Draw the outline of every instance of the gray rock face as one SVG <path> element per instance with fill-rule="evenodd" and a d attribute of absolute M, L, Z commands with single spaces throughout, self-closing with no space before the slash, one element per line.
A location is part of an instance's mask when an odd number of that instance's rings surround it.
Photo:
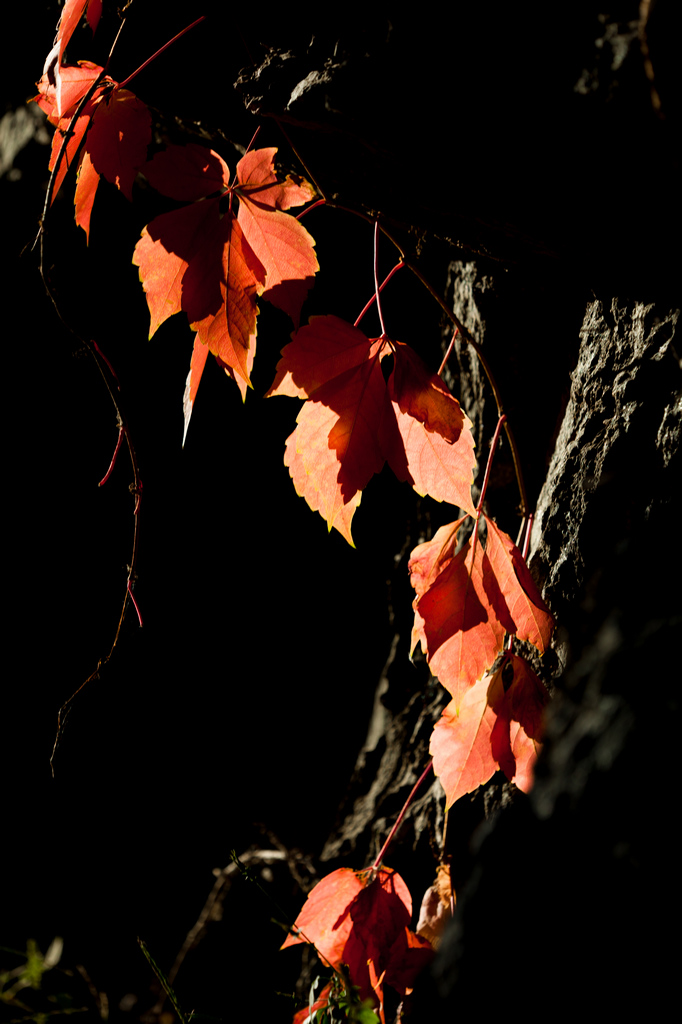
<path fill-rule="evenodd" d="M 533 534 L 531 563 L 545 581 L 548 598 L 568 603 L 576 598 L 587 576 L 596 570 L 600 555 L 598 537 L 602 530 L 616 536 L 627 536 L 634 522 L 650 515 L 654 504 L 670 498 L 673 492 L 670 468 L 679 451 L 682 408 L 680 404 L 682 373 L 674 338 L 680 313 L 654 304 L 613 299 L 607 303 L 596 299 L 588 305 L 580 335 L 581 345 L 577 364 L 571 375 L 571 394 L 538 504 Z M 601 531 L 595 516 L 603 517 Z"/>

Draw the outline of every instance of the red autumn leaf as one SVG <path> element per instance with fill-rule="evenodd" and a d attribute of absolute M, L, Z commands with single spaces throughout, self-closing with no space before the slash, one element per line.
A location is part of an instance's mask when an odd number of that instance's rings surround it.
<path fill-rule="evenodd" d="M 482 678 L 501 651 L 509 621 L 500 621 L 500 591 L 487 555 L 478 539 L 473 553 L 470 538 L 425 593 L 417 601 L 416 612 L 424 623 L 418 627 L 426 641 L 426 651 L 430 667 L 441 683 L 453 696 L 455 709 L 459 709 L 465 692 Z"/>
<path fill-rule="evenodd" d="M 154 189 L 171 198 L 180 201 L 194 202 L 224 190 L 230 183 L 230 171 L 228 166 L 219 154 L 195 143 L 183 146 L 171 145 L 158 153 L 144 166 L 143 173 Z"/>
<path fill-rule="evenodd" d="M 474 460 L 470 424 L 454 398 L 408 346 L 381 338 L 370 340 L 362 332 L 334 316 L 317 317 L 294 334 L 292 342 L 283 349 L 269 396 L 286 394 L 307 399 L 297 418 L 298 427 L 288 441 L 285 458 L 299 495 L 305 496 L 312 508 L 321 512 L 331 529 L 334 525 L 351 542 L 350 521 L 359 501 L 358 494 L 387 461 L 400 480 L 407 481 L 419 492 L 473 510 L 470 494 Z M 394 366 L 387 385 L 379 361 L 393 354 Z M 398 383 L 393 382 L 398 367 Z"/>
<path fill-rule="evenodd" d="M 473 481 L 474 445 L 470 421 L 437 375 L 430 373 L 415 351 L 403 343 L 395 342 L 393 346 L 395 366 L 388 383 L 388 390 L 401 439 L 401 452 L 386 454 L 389 464 L 399 479 L 409 482 L 418 493 L 458 506 L 471 514 L 476 513 L 471 498 L 471 485 Z"/>
<path fill-rule="evenodd" d="M 298 183 L 289 178 L 281 183 L 274 172 L 275 148 L 250 151 L 239 162 L 236 169 L 238 183 L 235 190 L 240 200 L 238 218 L 250 245 L 267 270 L 267 281 L 263 297 L 287 313 L 298 328 L 301 307 L 319 267 L 314 250 L 314 240 L 298 220 L 282 211 L 306 203 L 314 197 L 314 189 L 306 182 Z"/>
<path fill-rule="evenodd" d="M 193 406 L 209 352 L 208 345 L 204 343 L 195 335 L 194 345 L 190 365 L 190 370 L 187 378 L 183 401 L 184 422 L 183 447 L 185 442 Z"/>
<path fill-rule="evenodd" d="M 360 503 L 362 491 L 358 491 L 346 502 L 338 485 L 338 464 L 335 459 L 328 459 L 316 467 L 314 473 L 307 470 L 305 458 L 297 451 L 298 429 L 286 440 L 284 463 L 288 468 L 297 494 L 305 499 L 312 511 L 319 511 L 328 524 L 338 530 L 351 546 L 354 546 L 351 531 L 352 516 Z M 323 443 L 328 435 L 323 432 L 320 437 Z"/>
<path fill-rule="evenodd" d="M 88 22 L 94 35 L 102 12 L 102 0 L 66 0 L 59 20 L 54 44 L 45 61 L 43 76 L 50 81 L 54 88 L 57 119 L 65 114 L 68 109 L 63 91 L 63 70 L 61 66 L 65 49 L 80 21 L 86 6 L 88 7 Z"/>
<path fill-rule="evenodd" d="M 58 114 L 56 88 L 45 73 L 38 83 L 39 94 L 32 99 L 45 113 L 52 124 L 56 126 L 62 119 L 66 119 L 75 112 L 76 107 L 103 70 L 101 66 L 88 61 L 79 61 L 77 65 L 61 67 L 61 85 L 62 113 Z M 113 82 L 108 77 L 103 80 L 103 88 L 107 85 L 111 86 Z"/>
<path fill-rule="evenodd" d="M 491 704 L 495 697 L 504 694 L 499 671 L 492 676 L 486 674 L 465 692 L 458 707 L 454 699 L 444 710 L 432 733 L 430 744 L 434 773 L 439 777 L 446 795 L 446 809 L 450 808 L 456 800 L 487 782 L 498 769 L 498 763 L 491 749 L 491 737 L 497 718 Z"/>
<path fill-rule="evenodd" d="M 151 138 L 151 118 L 148 108 L 128 89 L 115 89 L 98 99 L 91 121 L 80 163 L 75 196 L 76 221 L 84 230 L 89 241 L 90 219 L 97 186 L 101 175 L 121 191 L 128 200 L 132 200 L 132 185 L 139 169 L 146 161 L 147 147 Z"/>
<path fill-rule="evenodd" d="M 102 84 L 93 94 L 75 121 L 74 116 L 77 107 L 103 69 L 89 62 L 81 62 L 78 67 L 69 67 L 62 69 L 66 78 L 63 98 L 68 103 L 65 114 L 59 118 L 56 112 L 56 94 L 54 86 L 49 83 L 45 74 L 38 84 L 40 92 L 34 99 L 56 127 L 52 141 L 51 154 L 48 168 L 51 172 L 56 166 L 65 138 L 66 144 L 64 154 L 56 171 L 51 200 L 53 202 L 69 169 L 75 162 L 85 135 L 100 99 L 115 84 L 109 79 L 104 79 Z"/>
<path fill-rule="evenodd" d="M 532 785 L 534 764 L 540 747 L 547 693 L 540 681 L 524 660 L 518 655 L 510 654 L 494 673 L 487 673 L 464 694 L 458 713 L 453 700 L 446 708 L 432 734 L 430 746 L 435 774 L 439 777 L 445 791 L 448 809 L 458 799 L 488 781 L 499 767 L 520 789 L 528 792 Z"/>
<path fill-rule="evenodd" d="M 214 237 L 222 247 L 222 259 L 216 265 L 220 271 L 219 286 L 220 304 L 217 312 L 191 322 L 190 326 L 198 332 L 198 337 L 223 364 L 250 386 L 250 375 L 255 351 L 257 307 L 256 298 L 261 292 L 265 275 L 262 265 L 250 246 L 233 214 L 227 212 L 214 228 Z M 195 265 L 206 262 L 206 257 L 212 250 L 212 237 L 207 237 Z"/>
<path fill-rule="evenodd" d="M 385 972 L 385 981 L 403 994 L 412 986 L 415 976 L 432 954 L 429 944 L 409 930 L 412 907 L 409 891 L 401 877 L 393 869 L 382 867 L 373 878 L 372 871 L 355 872 L 347 868 L 338 869 L 327 876 L 311 891 L 294 927 L 300 929 L 301 935 L 290 935 L 281 948 L 307 941 L 314 944 L 319 954 L 335 968 L 342 964 L 348 965 L 351 982 L 359 987 L 361 1000 L 370 998 L 373 992 L 368 961 L 372 962 L 376 979 Z"/>
<path fill-rule="evenodd" d="M 364 886 L 365 880 L 359 872 L 343 866 L 323 878 L 309 893 L 305 905 L 296 919 L 294 927 L 302 934 L 290 934 L 282 945 L 281 950 L 302 942 L 313 943 L 319 955 L 334 967 L 343 962 L 343 951 L 353 925 L 349 912 L 350 904 Z"/>
<path fill-rule="evenodd" d="M 76 222 L 85 230 L 88 241 L 92 207 L 101 175 L 131 199 L 133 182 L 139 169 L 146 161 L 147 147 L 151 138 L 151 116 L 146 106 L 129 90 L 119 89 L 112 79 L 105 77 L 74 122 L 76 109 L 103 69 L 89 62 L 79 62 L 79 66 L 68 66 L 61 69 L 61 87 L 62 117 L 58 116 L 57 89 L 45 74 L 38 85 L 40 92 L 34 99 L 55 126 L 49 169 L 55 169 L 65 137 L 67 146 L 56 173 L 51 200 L 55 199 L 67 172 L 79 154 L 78 177 L 74 201 Z"/>
<path fill-rule="evenodd" d="M 496 578 L 514 624 L 513 632 L 519 639 L 529 641 L 543 654 L 549 642 L 553 628 L 553 619 L 541 597 L 519 550 L 508 535 L 499 529 L 493 521 L 486 517 L 487 528 L 486 552 Z"/>
<path fill-rule="evenodd" d="M 518 655 L 512 654 L 502 668 L 503 678 L 507 681 L 508 687 L 504 695 L 495 706 L 497 717 L 491 739 L 492 753 L 509 779 L 526 793 L 532 788 L 534 765 L 540 749 L 544 723 L 544 714 L 548 699 L 548 693 L 528 664 Z M 513 671 L 511 685 L 506 677 Z"/>
<path fill-rule="evenodd" d="M 414 651 L 417 643 L 421 643 L 423 653 L 427 654 L 427 642 L 424 630 L 424 621 L 418 609 L 419 598 L 431 587 L 437 577 L 450 563 L 454 557 L 458 531 L 466 516 L 454 522 L 440 527 L 432 539 L 419 545 L 413 549 L 408 565 L 410 576 L 410 582 L 416 594 L 413 604 L 415 619 L 411 638 L 410 657 Z"/>
<path fill-rule="evenodd" d="M 296 331 L 291 342 L 284 347 L 276 369 L 275 379 L 266 396 L 284 395 L 306 399 L 311 397 L 321 387 L 347 371 L 363 364 L 368 358 L 371 343 L 364 333 L 336 316 L 328 315 L 323 317 L 312 317 L 309 323 Z"/>
<path fill-rule="evenodd" d="M 392 987 L 401 995 L 409 995 L 413 988 L 417 975 L 432 961 L 434 954 L 434 948 L 428 939 L 405 927 L 397 935 L 390 949 L 385 973 L 384 982 Z"/>
<path fill-rule="evenodd" d="M 257 296 L 263 295 L 285 308 L 296 322 L 302 301 L 318 268 L 313 240 L 305 229 L 281 209 L 307 201 L 313 195 L 310 186 L 279 180 L 274 170 L 275 149 L 252 151 L 238 162 L 234 183 L 226 163 L 217 153 L 194 144 L 182 147 L 172 145 L 154 157 L 143 170 L 153 187 L 174 199 L 190 201 L 191 205 L 156 218 L 144 229 L 132 260 L 138 267 L 150 310 L 150 338 L 167 317 L 184 310 L 198 335 L 184 399 L 185 435 L 205 360 L 197 357 L 197 344 L 205 344 L 246 396 L 256 345 Z M 232 211 L 233 196 L 239 200 L 239 213 Z"/>

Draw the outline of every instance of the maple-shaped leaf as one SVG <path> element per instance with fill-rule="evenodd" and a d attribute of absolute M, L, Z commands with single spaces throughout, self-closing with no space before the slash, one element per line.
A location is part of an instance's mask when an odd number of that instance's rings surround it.
<path fill-rule="evenodd" d="M 526 793 L 532 788 L 534 777 L 534 765 L 540 750 L 544 726 L 544 714 L 549 697 L 546 689 L 525 660 L 513 653 L 501 670 L 506 687 L 504 696 L 495 706 L 497 720 L 493 729 L 491 740 L 492 753 L 509 779 Z"/>
<path fill-rule="evenodd" d="M 292 342 L 284 348 L 268 396 L 287 395 L 307 399 L 299 412 L 297 429 L 287 442 L 285 459 L 298 492 L 316 510 L 352 544 L 350 525 L 359 494 L 386 460 L 400 480 L 409 482 L 417 492 L 473 510 L 470 493 L 474 461 L 470 423 L 436 374 L 431 374 L 409 346 L 383 338 L 369 340 L 362 332 L 336 316 L 315 317 L 292 336 Z M 380 360 L 392 355 L 394 364 L 386 382 Z"/>
<path fill-rule="evenodd" d="M 549 642 L 554 625 L 552 617 L 541 597 L 521 553 L 509 536 L 505 533 L 489 518 L 485 517 L 487 528 L 486 551 L 490 563 L 514 624 L 514 632 L 519 639 L 530 641 L 543 655 Z"/>
<path fill-rule="evenodd" d="M 234 182 L 226 162 L 216 152 L 194 144 L 168 147 L 153 158 L 143 170 L 151 185 L 163 194 L 191 204 L 155 218 L 143 231 L 132 260 L 138 267 L 150 311 L 150 338 L 168 317 L 184 310 L 197 336 L 184 399 L 185 436 L 206 358 L 197 346 L 203 343 L 238 385 L 244 399 L 249 383 L 256 345 L 257 297 L 263 295 L 285 308 L 296 322 L 304 296 L 318 268 L 312 237 L 284 208 L 306 202 L 313 195 L 310 186 L 279 180 L 274 170 L 275 149 L 252 151 L 238 162 Z M 290 283 L 296 291 L 296 299 L 287 289 Z"/>

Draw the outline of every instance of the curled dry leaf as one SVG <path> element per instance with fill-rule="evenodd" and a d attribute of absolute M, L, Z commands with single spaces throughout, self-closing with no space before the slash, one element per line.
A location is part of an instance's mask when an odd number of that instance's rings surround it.
<path fill-rule="evenodd" d="M 455 898 L 451 883 L 450 866 L 446 864 L 439 864 L 434 884 L 427 889 L 422 900 L 416 931 L 417 935 L 428 941 L 434 949 L 438 949 L 443 932 L 452 915 L 452 908 Z"/>

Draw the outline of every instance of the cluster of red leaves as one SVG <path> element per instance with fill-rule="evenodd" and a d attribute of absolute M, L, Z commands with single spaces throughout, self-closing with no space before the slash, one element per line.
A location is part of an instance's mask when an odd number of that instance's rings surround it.
<path fill-rule="evenodd" d="M 290 934 L 281 949 L 303 942 L 312 942 L 323 961 L 337 970 L 345 964 L 353 984 L 358 986 L 361 1000 L 377 997 L 380 1018 L 383 1022 L 383 986 L 388 985 L 404 997 L 411 991 L 417 974 L 433 956 L 432 944 L 411 930 L 412 903 L 410 893 L 401 877 L 390 868 L 383 867 L 376 871 L 357 872 L 347 868 L 339 868 L 321 880 L 311 892 L 294 925 L 295 934 Z M 330 989 L 329 985 L 320 995 L 315 1009 L 326 1007 Z M 303 1021 L 309 1012 L 305 1008 L 294 1017 L 295 1024 Z"/>
<path fill-rule="evenodd" d="M 35 100 L 56 128 L 53 138 L 49 169 L 55 172 L 51 199 L 53 203 L 68 171 L 75 163 L 78 173 L 75 195 L 75 219 L 89 237 L 92 208 L 101 176 L 114 185 L 131 201 L 134 178 L 147 158 L 147 147 L 151 139 L 151 118 L 147 107 L 132 93 L 105 75 L 103 68 L 88 61 L 81 61 L 74 65 L 62 65 L 64 50 L 80 20 L 88 0 L 67 0 L 59 22 L 55 44 L 48 56 Z M 94 33 L 101 11 L 101 0 L 89 0 L 88 20 Z M 78 108 L 94 84 L 100 82 L 79 113 Z"/>
<path fill-rule="evenodd" d="M 133 255 L 147 298 L 151 318 L 150 337 L 169 316 L 184 310 L 196 335 L 184 405 L 186 430 L 209 350 L 238 385 L 244 398 L 249 382 L 256 346 L 257 296 L 262 296 L 289 315 L 297 327 L 301 306 L 319 268 L 311 236 L 297 219 L 283 211 L 306 203 L 314 196 L 311 186 L 301 179 L 280 181 L 274 170 L 275 148 L 250 151 L 237 164 L 234 181 L 224 160 L 214 151 L 192 144 L 185 146 L 170 146 L 144 165 L 143 172 L 157 192 L 190 204 L 155 218 L 145 228 Z"/>
<path fill-rule="evenodd" d="M 49 169 L 54 172 L 51 201 L 55 198 L 70 167 L 79 169 L 74 200 L 76 221 L 89 236 L 93 204 L 101 175 L 131 199 L 133 182 L 140 171 L 161 194 L 187 205 L 155 218 L 143 231 L 134 254 L 151 313 L 150 338 L 168 317 L 183 310 L 196 334 L 184 399 L 185 435 L 209 350 L 238 385 L 243 397 L 249 385 L 256 344 L 257 297 L 262 296 L 287 313 L 298 328 L 301 307 L 318 268 L 313 239 L 297 219 L 284 211 L 312 200 L 315 191 L 302 179 L 280 180 L 274 171 L 275 148 L 249 152 L 238 162 L 234 180 L 225 161 L 216 152 L 196 145 L 170 146 L 147 161 L 147 151 L 151 138 L 151 117 L 144 103 L 104 74 L 104 68 L 84 60 L 75 65 L 62 65 L 65 48 L 86 10 L 93 32 L 101 14 L 101 0 L 67 0 L 35 99 L 55 127 Z"/>
<path fill-rule="evenodd" d="M 487 533 L 485 550 L 476 531 L 456 553 L 457 534 L 467 516 L 440 528 L 432 539 L 414 549 L 409 564 L 412 585 L 416 591 L 412 651 L 419 642 L 431 668 L 453 698 L 435 728 L 431 740 L 434 769 L 445 789 L 448 808 L 460 797 L 488 781 L 499 767 L 520 788 L 527 791 L 532 784 L 532 768 L 538 749 L 547 692 L 524 659 L 509 652 L 495 673 L 490 672 L 504 645 L 507 633 L 532 644 L 543 654 L 551 636 L 554 622 L 538 591 L 518 547 L 493 521 L 484 515 Z"/>
<path fill-rule="evenodd" d="M 54 199 L 70 166 L 78 166 L 74 217 L 89 237 L 92 208 L 101 175 L 131 200 L 133 182 L 140 171 L 158 192 L 185 205 L 154 218 L 144 229 L 133 255 L 150 309 L 150 338 L 168 317 L 183 311 L 196 334 L 184 401 L 185 433 L 209 351 L 246 396 L 254 359 L 259 296 L 288 313 L 296 329 L 282 353 L 269 394 L 304 399 L 283 457 L 298 494 L 352 545 L 351 522 L 366 485 L 385 465 L 418 492 L 462 509 L 465 515 L 413 550 L 409 566 L 415 594 L 412 651 L 419 642 L 432 670 L 453 697 L 431 735 L 433 766 L 445 789 L 448 807 L 502 769 L 519 788 L 529 790 L 541 734 L 546 691 L 527 663 L 509 650 L 494 670 L 509 635 L 532 644 L 543 654 L 554 625 L 515 543 L 487 516 L 485 547 L 478 535 L 480 516 L 470 498 L 475 460 L 469 421 L 438 375 L 431 373 L 413 349 L 384 335 L 374 339 L 335 316 L 318 317 L 299 329 L 300 310 L 318 268 L 312 237 L 287 210 L 311 201 L 314 189 L 302 179 L 279 179 L 274 168 L 275 148 L 250 151 L 237 164 L 234 177 L 220 154 L 197 145 L 169 146 L 147 161 L 152 119 L 143 103 L 90 62 L 62 65 L 65 49 L 86 9 L 93 32 L 101 14 L 101 0 L 67 0 L 35 99 L 56 127 L 50 161 Z M 314 888 L 283 947 L 312 941 L 324 961 L 338 971 L 346 968 L 362 999 L 377 998 L 382 1022 L 384 984 L 406 996 L 433 950 L 429 941 L 410 929 L 411 897 L 401 877 L 388 868 L 359 872 L 340 867 Z M 424 913 L 430 935 L 437 936 L 449 902 L 437 886 Z M 458 531 L 471 515 L 477 520 L 473 535 L 457 550 Z M 331 998 L 328 985 L 314 1006 L 323 1009 Z"/>
<path fill-rule="evenodd" d="M 417 492 L 474 512 L 471 496 L 475 458 L 470 422 L 439 377 L 429 371 L 412 347 L 385 337 L 368 339 L 359 329 L 334 316 L 317 317 L 294 333 L 292 342 L 284 348 L 269 395 L 285 395 L 306 399 L 297 418 L 298 426 L 286 442 L 285 461 L 298 494 L 352 545 L 351 521 L 368 481 L 388 463 L 399 480 L 408 482 Z"/>

